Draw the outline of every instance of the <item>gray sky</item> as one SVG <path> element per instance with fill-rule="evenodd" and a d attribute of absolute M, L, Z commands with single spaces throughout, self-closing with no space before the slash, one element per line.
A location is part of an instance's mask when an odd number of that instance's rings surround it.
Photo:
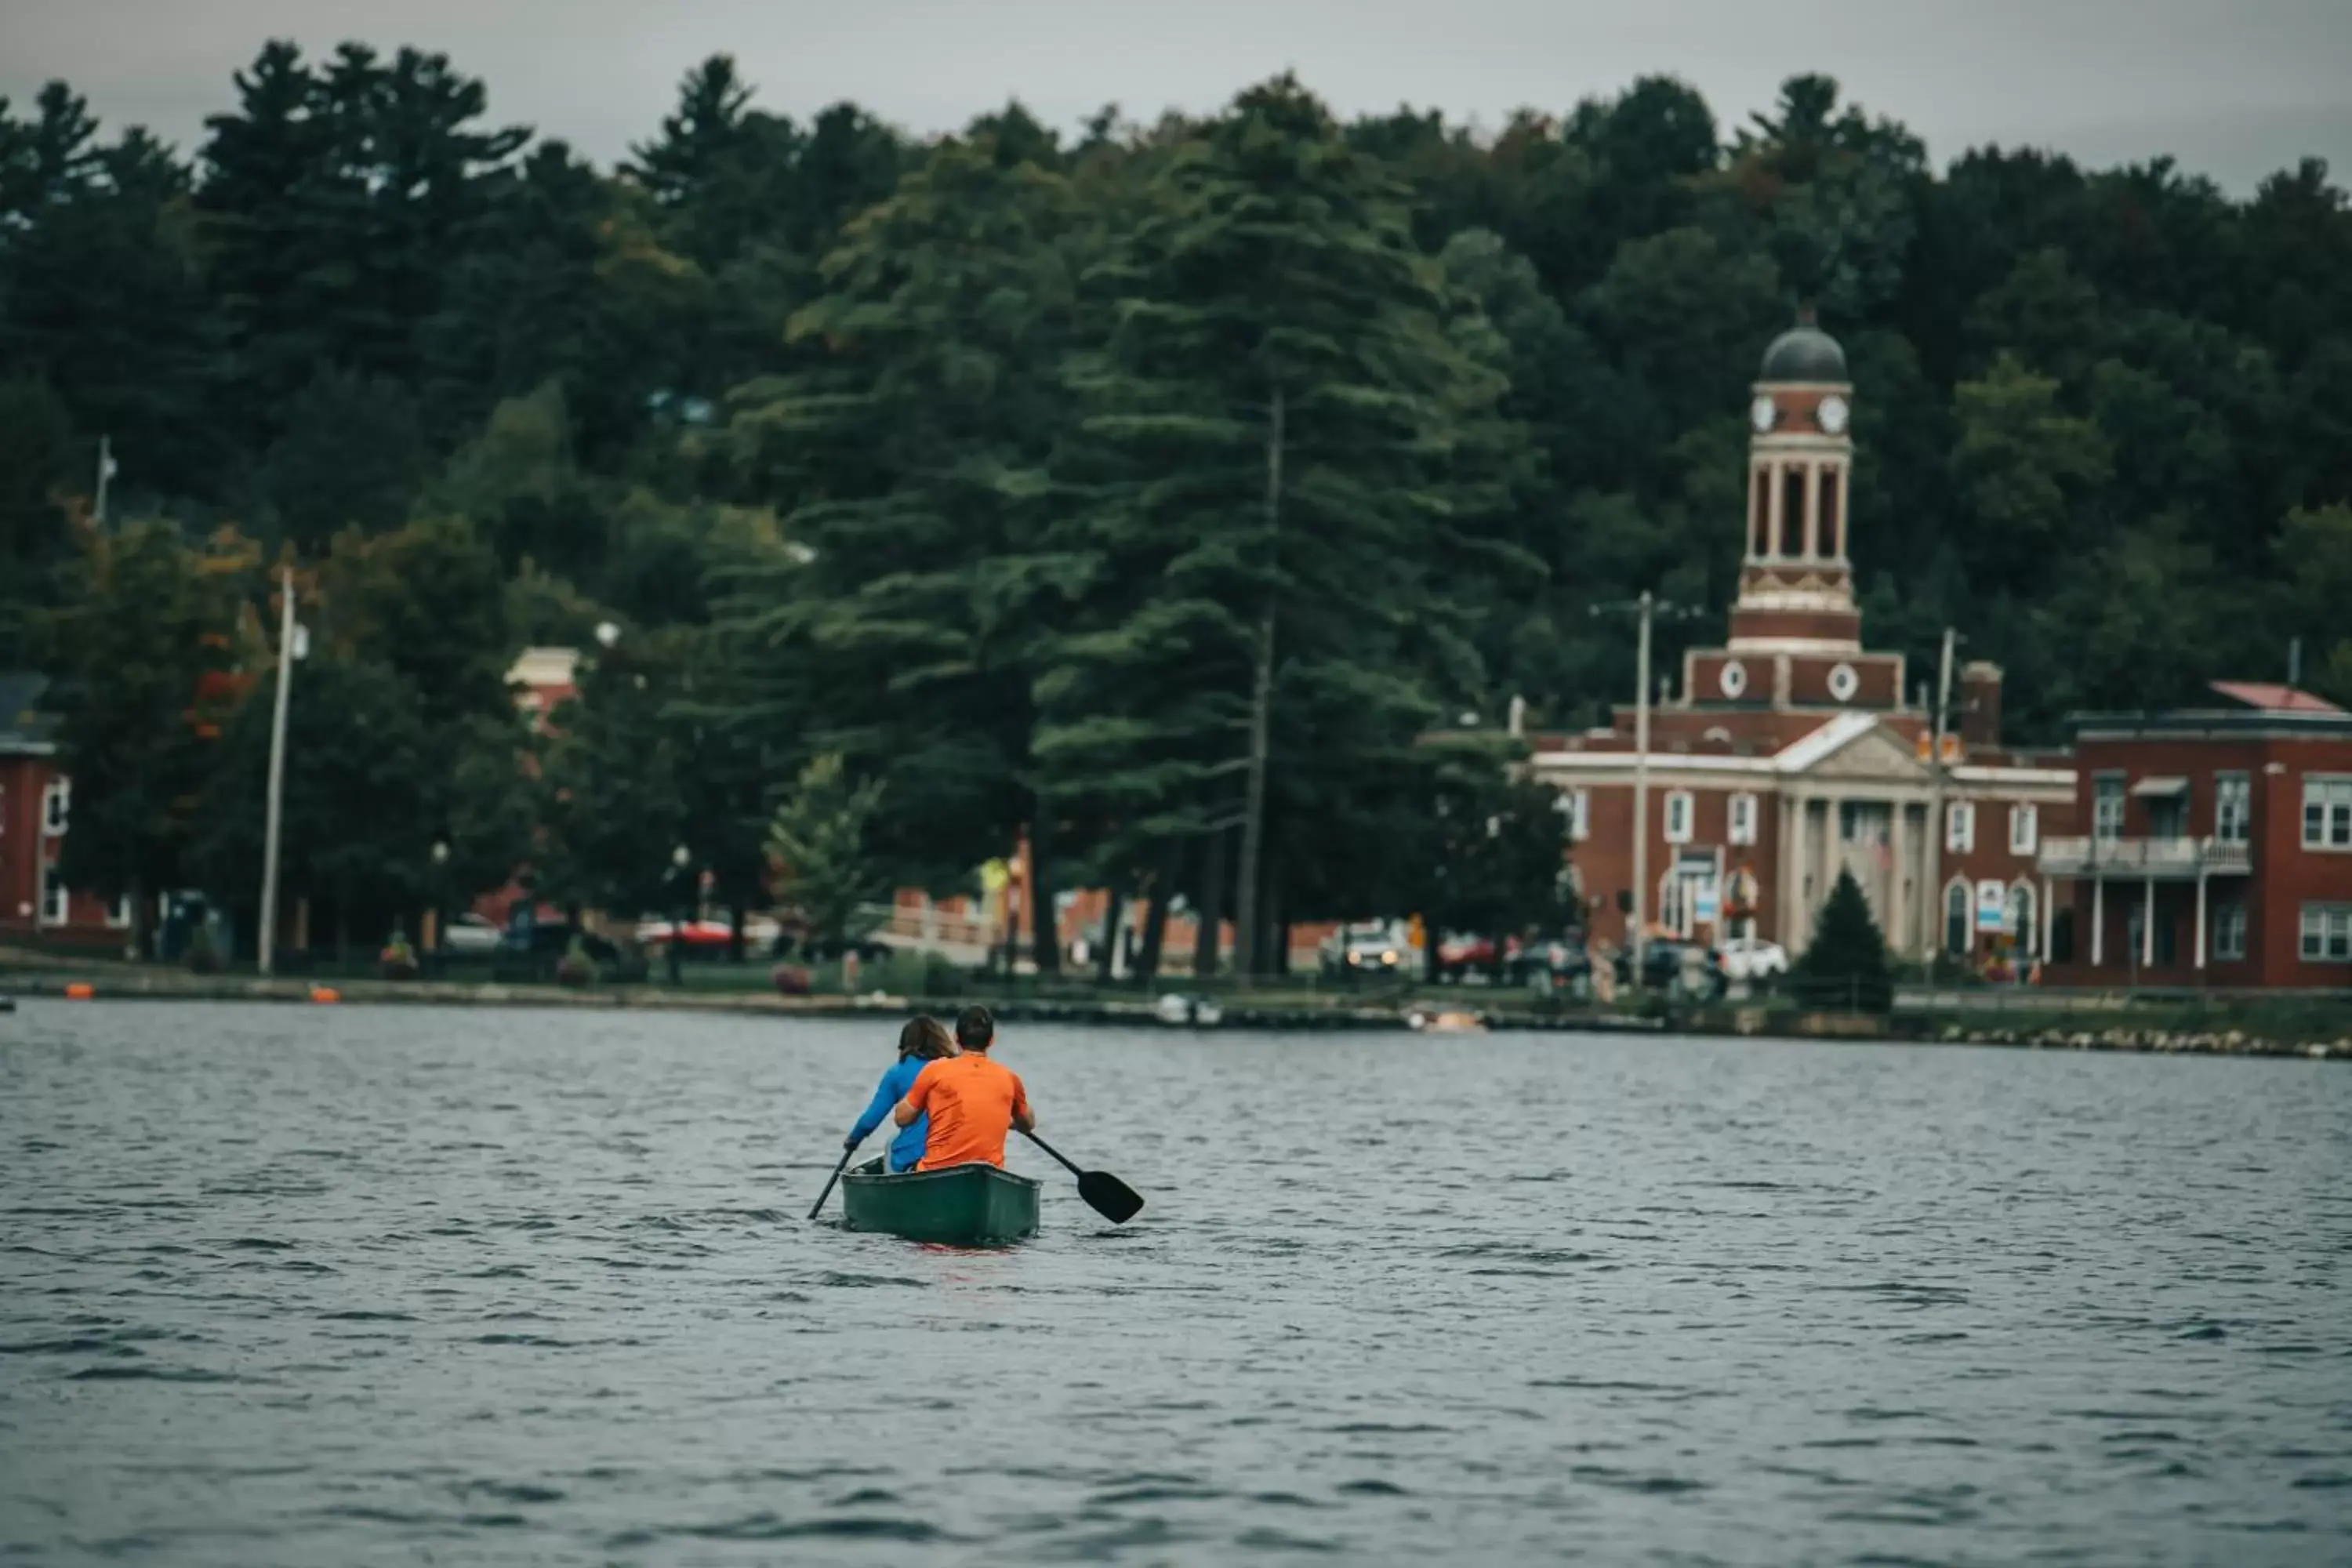
<path fill-rule="evenodd" d="M 2305 153 L 2328 157 L 2339 184 L 2352 178 L 2352 0 L 0 0 L 0 91 L 21 105 L 45 79 L 64 76 L 111 127 L 140 121 L 188 150 L 199 142 L 203 117 L 231 103 L 230 78 L 268 37 L 289 37 L 317 54 L 347 38 L 438 48 L 489 86 L 494 120 L 529 124 L 607 163 L 653 130 L 687 68 L 714 51 L 735 53 L 765 107 L 802 115 L 845 97 L 918 132 L 947 130 L 1016 94 L 1045 120 L 1067 126 L 1108 100 L 1144 121 L 1166 108 L 1213 110 L 1246 84 L 1289 67 L 1344 114 L 1410 102 L 1492 127 L 1521 105 L 1557 112 L 1651 71 L 1675 74 L 1697 86 L 1727 125 L 1769 104 L 1780 79 L 1803 69 L 1827 70 L 1872 111 L 1894 116 L 1925 137 L 1938 164 L 1986 141 L 2053 146 L 2098 165 L 2168 153 L 2239 192 Z"/>

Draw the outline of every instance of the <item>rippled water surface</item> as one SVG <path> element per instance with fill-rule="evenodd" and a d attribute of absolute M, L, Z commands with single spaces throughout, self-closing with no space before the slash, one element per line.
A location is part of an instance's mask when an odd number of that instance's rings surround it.
<path fill-rule="evenodd" d="M 1008 1029 L 999 1054 L 1025 1076 L 1047 1135 L 1148 1194 L 1144 1215 L 1113 1233 L 1055 1180 L 1034 1242 L 994 1253 L 929 1248 L 803 1221 L 896 1026 L 682 1016 L 27 1004 L 0 1026 L 0 1560 L 247 1564 L 457 1563 L 2021 1562 L 2352 1562 L 2352 1071 L 2332 1064 L 1575 1037 L 1266 1037 Z"/>

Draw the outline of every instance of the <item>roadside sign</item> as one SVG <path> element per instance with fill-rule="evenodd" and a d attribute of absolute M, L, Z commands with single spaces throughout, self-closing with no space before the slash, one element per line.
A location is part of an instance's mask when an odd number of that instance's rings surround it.
<path fill-rule="evenodd" d="M 2008 908 L 2005 886 L 1998 880 L 1985 879 L 1977 886 L 1976 929 L 1980 933 L 2000 933 L 2005 930 Z"/>
<path fill-rule="evenodd" d="M 1696 884 L 1694 902 L 1694 919 L 1700 922 L 1714 923 L 1720 920 L 1718 887 L 1712 879 Z"/>

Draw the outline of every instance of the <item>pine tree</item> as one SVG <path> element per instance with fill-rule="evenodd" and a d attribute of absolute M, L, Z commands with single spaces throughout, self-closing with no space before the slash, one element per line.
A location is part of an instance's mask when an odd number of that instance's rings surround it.
<path fill-rule="evenodd" d="M 837 952 L 870 929 L 862 911 L 868 905 L 888 898 L 891 883 L 866 848 L 866 834 L 883 800 L 883 788 L 878 779 L 852 784 L 838 752 L 814 757 L 801 772 L 793 788 L 775 810 L 766 837 L 773 894 L 778 904 L 794 909 L 807 921 L 810 943 L 818 952 Z"/>
<path fill-rule="evenodd" d="M 1885 1014 L 1892 1007 L 1893 979 L 1884 939 L 1869 908 L 1867 899 L 1849 871 L 1842 870 L 1820 915 L 1811 943 L 1795 967 L 1794 975 L 1801 997 L 1822 1006 L 1848 1007 L 1864 1013 Z"/>
<path fill-rule="evenodd" d="M 1067 182 L 1030 163 L 1003 162 L 986 141 L 943 145 L 887 200 L 853 221 L 824 264 L 825 292 L 793 316 L 793 341 L 812 357 L 811 367 L 740 388 L 727 436 L 747 488 L 779 503 L 795 555 L 739 574 L 727 627 L 761 658 L 751 678 L 780 758 L 838 751 L 856 773 L 887 781 L 892 807 L 873 847 L 910 879 L 939 887 L 959 881 L 991 847 L 1003 853 L 1024 830 L 1049 880 L 1055 819 L 1040 808 L 1029 758 L 1038 653 L 1076 568 L 1041 542 L 1045 458 L 1063 417 L 1057 348 L 1070 330 L 1073 224 Z M 1050 904 L 1039 899 L 1038 963 L 1054 966 Z"/>
<path fill-rule="evenodd" d="M 1265 962 L 1270 931 L 1298 908 L 1266 903 L 1280 881 L 1270 847 L 1308 821 L 1339 816 L 1379 755 L 1405 750 L 1475 675 L 1465 575 L 1530 560 L 1495 543 L 1490 458 L 1515 439 L 1494 426 L 1502 378 L 1466 349 L 1441 270 L 1414 249 L 1405 191 L 1378 162 L 1349 146 L 1323 106 L 1286 76 L 1244 94 L 1225 117 L 1183 140 L 1151 168 L 1131 231 L 1100 277 L 1114 296 L 1116 326 L 1105 352 L 1076 373 L 1087 414 L 1069 470 L 1090 502 L 1075 515 L 1073 535 L 1096 565 L 1079 634 L 1044 692 L 1073 711 L 1052 717 L 1039 744 L 1070 788 L 1107 791 L 1149 807 L 1169 829 L 1208 833 L 1240 825 L 1236 939 L 1244 965 Z"/>

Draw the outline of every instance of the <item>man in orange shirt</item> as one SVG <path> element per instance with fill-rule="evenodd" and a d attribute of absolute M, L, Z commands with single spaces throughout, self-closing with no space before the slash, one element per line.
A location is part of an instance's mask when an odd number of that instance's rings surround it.
<path fill-rule="evenodd" d="M 919 1172 L 972 1163 L 1003 1166 L 1005 1136 L 1013 1127 L 1030 1132 L 1035 1125 L 1020 1077 L 987 1056 L 993 1040 L 993 1017 L 983 1005 L 967 1007 L 957 1019 L 956 1033 L 962 1054 L 926 1064 L 892 1116 L 902 1128 L 926 1114 L 929 1116 L 928 1142 Z"/>

